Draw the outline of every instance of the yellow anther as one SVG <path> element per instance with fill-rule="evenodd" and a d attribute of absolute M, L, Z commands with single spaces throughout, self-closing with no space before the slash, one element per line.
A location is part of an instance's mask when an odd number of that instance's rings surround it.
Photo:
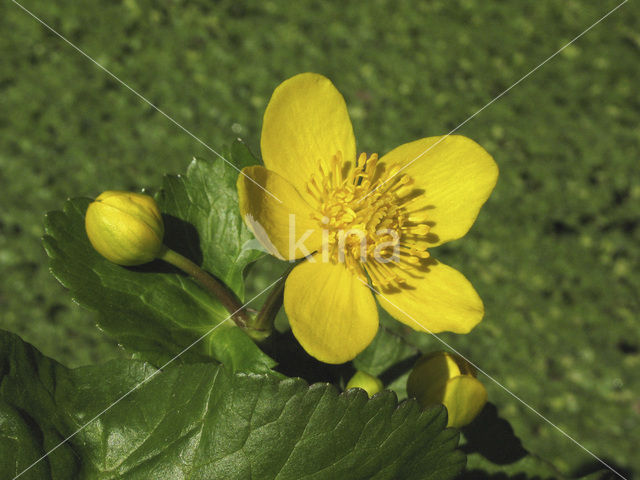
<path fill-rule="evenodd" d="M 307 185 L 307 191 L 317 202 L 317 211 L 314 217 L 320 224 L 320 228 L 329 231 L 323 237 L 328 244 L 322 247 L 333 263 L 341 262 L 365 281 L 366 276 L 361 266 L 365 266 L 373 284 L 383 288 L 402 285 L 406 280 L 386 264 L 397 265 L 401 262 L 415 266 L 430 255 L 427 251 L 414 245 L 416 238 L 428 234 L 429 228 L 420 212 L 412 212 L 406 207 L 414 200 L 408 195 L 398 195 L 401 190 L 409 190 L 414 180 L 408 175 L 396 175 L 401 170 L 400 166 L 387 167 L 378 165 L 378 154 L 368 155 L 361 153 L 352 167 L 346 169 L 341 152 L 320 163 L 320 169 L 312 175 Z"/>

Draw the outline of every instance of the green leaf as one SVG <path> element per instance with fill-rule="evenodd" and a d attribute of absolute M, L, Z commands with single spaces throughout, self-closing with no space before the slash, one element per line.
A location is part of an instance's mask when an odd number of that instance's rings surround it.
<path fill-rule="evenodd" d="M 162 212 L 170 217 L 168 221 L 171 227 L 166 240 L 170 247 L 194 260 L 225 283 L 242 299 L 244 292 L 244 285 L 242 275 L 244 268 L 264 253 L 251 247 L 258 245 L 239 214 L 236 182 L 240 169 L 257 163 L 243 142 L 235 141 L 225 157 L 231 161 L 237 170 L 219 158 L 213 160 L 194 159 L 188 168 L 185 176 L 165 176 L 163 188 L 156 197 Z"/>
<path fill-rule="evenodd" d="M 8 412 L 5 431 L 16 432 L 15 444 L 28 446 L 20 453 L 4 449 L 0 450 L 0 478 L 12 478 L 58 443 L 103 411 L 102 415 L 71 438 L 21 478 L 54 479 L 198 479 L 342 479 L 451 479 L 464 467 L 464 455 L 455 449 L 458 435 L 455 430 L 445 429 L 446 415 L 441 407 L 424 411 L 413 401 L 398 403 L 394 393 L 386 391 L 369 399 L 363 391 L 355 389 L 341 394 L 329 384 L 308 385 L 300 379 L 280 379 L 271 375 L 235 373 L 211 363 L 174 365 L 160 372 L 149 364 L 132 360 L 113 361 L 100 365 L 69 370 L 46 358 L 12 334 L 0 331 L 0 399 L 7 404 L 0 412 Z M 136 385 L 142 385 L 128 396 L 122 396 Z M 120 397 L 119 402 L 105 412 L 107 407 Z"/>
<path fill-rule="evenodd" d="M 397 367 L 400 362 L 405 363 L 410 368 L 415 362 L 415 357 L 418 353 L 417 349 L 409 344 L 402 338 L 381 325 L 377 334 L 372 343 L 360 354 L 352 361 L 356 368 L 375 376 L 379 376 L 389 370 Z"/>
<path fill-rule="evenodd" d="M 159 365 L 178 354 L 207 332 L 219 325 L 210 335 L 180 356 L 179 361 L 206 361 L 214 358 L 236 369 L 262 373 L 275 365 L 243 332 L 237 329 L 220 303 L 194 281 L 169 265 L 159 261 L 133 268 L 118 266 L 101 257 L 89 243 L 84 227 L 84 216 L 90 199 L 74 199 L 66 202 L 63 211 L 48 212 L 45 221 L 44 246 L 50 258 L 50 267 L 53 274 L 70 292 L 76 302 L 99 313 L 99 327 L 118 340 L 122 345 Z M 242 298 L 242 269 L 259 254 L 243 247 L 250 235 L 241 222 L 237 207 L 233 169 L 219 159 L 215 161 L 194 160 L 185 178 L 168 177 L 159 203 L 165 216 L 167 244 L 192 258 L 231 283 L 230 287 Z M 236 145 L 232 151 L 239 156 L 239 166 L 247 162 L 249 153 L 243 145 Z M 208 207 L 202 201 L 209 198 L 218 198 L 217 203 Z"/>
<path fill-rule="evenodd" d="M 208 336 L 206 340 L 209 350 L 209 354 L 234 370 L 246 372 L 263 373 L 268 372 L 275 375 L 281 375 L 270 369 L 276 366 L 276 362 L 258 348 L 252 339 L 239 328 L 234 325 L 224 324 L 221 327 L 215 330 Z"/>
<path fill-rule="evenodd" d="M 28 419 L 23 417 L 18 410 L 0 399 L 0 474 L 5 478 L 13 478 L 19 471 L 28 466 L 42 455 L 42 449 L 37 431 L 33 431 Z M 23 478 L 47 478 L 48 465 L 45 461 L 34 466 L 32 470 Z M 72 462 L 66 464 L 65 470 L 71 472 L 75 470 L 75 466 Z"/>
<path fill-rule="evenodd" d="M 56 362 L 43 356 L 31 346 L 25 343 L 16 335 L 0 330 L 0 439 L 0 478 L 13 478 L 31 465 L 48 451 L 56 447 L 65 437 L 64 433 L 71 428 L 63 411 L 57 407 L 54 398 L 57 387 L 56 380 L 64 378 L 68 371 Z M 38 480 L 50 478 L 76 478 L 81 467 L 71 445 L 63 445 L 55 451 L 54 455 L 35 465 L 19 479 L 24 480 Z"/>
<path fill-rule="evenodd" d="M 383 309 L 379 307 L 379 318 L 380 324 L 378 332 L 372 343 L 359 355 L 353 361 L 354 367 L 380 378 L 386 388 L 393 390 L 401 399 L 406 397 L 406 382 L 409 373 L 415 364 L 420 352 L 413 344 L 409 343 L 404 336 L 395 331 L 403 327 L 400 323 L 390 317 Z"/>

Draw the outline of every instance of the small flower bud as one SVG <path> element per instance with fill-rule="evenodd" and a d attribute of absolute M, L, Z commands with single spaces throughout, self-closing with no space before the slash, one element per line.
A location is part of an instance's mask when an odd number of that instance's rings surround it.
<path fill-rule="evenodd" d="M 407 383 L 407 392 L 410 397 L 415 397 L 422 406 L 426 408 L 442 403 L 448 410 L 448 426 L 458 428 L 469 424 L 482 410 L 487 400 L 487 393 L 481 382 L 477 380 L 475 368 L 464 359 L 458 355 L 446 352 L 437 352 L 424 356 L 419 360 L 410 374 Z"/>
<path fill-rule="evenodd" d="M 147 195 L 121 191 L 105 191 L 94 200 L 88 207 L 85 218 L 85 226 L 87 234 L 92 245 L 102 256 L 117 264 L 127 266 L 139 265 L 152 261 L 161 253 L 163 246 L 164 227 L 160 211 L 154 199 Z"/>
<path fill-rule="evenodd" d="M 384 387 L 382 381 L 378 378 L 374 376 L 368 374 L 362 371 L 357 371 L 347 384 L 346 389 L 355 388 L 360 388 L 366 391 L 369 396 L 372 396 L 381 391 Z"/>

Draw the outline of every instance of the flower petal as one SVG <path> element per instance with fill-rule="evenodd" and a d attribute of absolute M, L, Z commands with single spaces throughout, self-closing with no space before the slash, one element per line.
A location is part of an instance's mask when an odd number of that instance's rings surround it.
<path fill-rule="evenodd" d="M 307 197 L 306 185 L 312 174 L 318 172 L 320 161 L 328 162 L 340 151 L 344 162 L 355 162 L 355 140 L 351 123 L 344 99 L 328 78 L 321 75 L 312 73 L 303 73 L 286 80 L 276 88 L 265 111 L 261 137 L 261 150 L 264 163 L 267 168 L 276 172 L 291 182 L 306 199 Z"/>
<path fill-rule="evenodd" d="M 492 157 L 479 145 L 471 139 L 457 135 L 426 138 L 402 145 L 383 156 L 381 161 L 391 167 L 396 166 L 405 167 L 399 175 L 406 174 L 414 180 L 413 186 L 424 193 L 411 204 L 411 209 L 422 222 L 426 222 L 432 226 L 427 239 L 428 245 L 432 247 L 464 236 L 473 224 L 482 206 L 488 198 L 498 179 L 498 167 Z"/>
<path fill-rule="evenodd" d="M 444 392 L 444 396 L 442 403 L 446 406 L 448 413 L 448 427 L 460 428 L 471 423 L 484 407 L 487 401 L 487 391 L 481 382 L 472 376 L 466 375 L 462 375 L 448 380 Z"/>
<path fill-rule="evenodd" d="M 342 264 L 321 263 L 319 258 L 313 257 L 294 268 L 285 283 L 284 305 L 293 333 L 304 349 L 311 355 L 324 363 L 339 364 L 351 360 L 369 345 L 375 336 L 378 328 L 378 314 L 374 298 L 369 288 Z"/>
<path fill-rule="evenodd" d="M 410 276 L 396 264 L 392 263 L 387 264 L 391 270 L 406 279 L 406 285 L 398 288 L 379 290 L 378 300 L 383 308 L 393 317 L 416 330 L 431 333 L 447 331 L 458 333 L 467 333 L 482 320 L 484 309 L 482 301 L 469 281 L 458 271 L 442 263 L 430 259 L 419 269 L 412 269 Z"/>
<path fill-rule="evenodd" d="M 447 381 L 452 378 L 462 375 L 454 357 L 446 352 L 434 352 L 430 355 L 424 356 L 416 363 L 407 380 L 407 392 L 409 396 L 417 398 L 424 407 L 441 403 L 443 398 Z"/>
<path fill-rule="evenodd" d="M 279 175 L 260 166 L 245 167 L 237 180 L 240 214 L 261 244 L 272 254 L 282 259 L 292 259 L 304 257 L 321 248 L 322 240 L 318 222 L 312 218 L 312 210 L 292 185 Z"/>

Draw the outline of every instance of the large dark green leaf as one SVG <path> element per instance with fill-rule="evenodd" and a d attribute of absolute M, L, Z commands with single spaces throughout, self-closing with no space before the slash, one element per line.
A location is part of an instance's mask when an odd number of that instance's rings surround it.
<path fill-rule="evenodd" d="M 84 215 L 90 199 L 74 199 L 66 202 L 63 211 L 48 212 L 45 222 L 46 233 L 43 242 L 50 259 L 51 272 L 70 292 L 76 302 L 100 313 L 99 326 L 126 347 L 157 363 L 172 357 L 217 325 L 223 324 L 181 357 L 179 361 L 202 361 L 213 357 L 237 369 L 248 371 L 265 371 L 275 363 L 261 352 L 247 335 L 237 329 L 220 303 L 191 279 L 167 264 L 159 261 L 133 268 L 118 266 L 101 257 L 90 245 L 84 227 Z M 228 282 L 239 297 L 243 297 L 242 270 L 260 254 L 245 247 L 251 238 L 238 215 L 235 188 L 236 171 L 219 159 L 214 161 L 193 160 L 186 177 L 168 177 L 158 202 L 165 217 L 167 243 Z M 240 166 L 249 162 L 250 155 L 243 145 L 236 144 L 233 150 Z"/>
<path fill-rule="evenodd" d="M 25 415 L 4 401 L 0 400 L 0 474 L 6 479 L 12 478 L 43 455 L 43 446 L 40 435 L 33 429 L 33 425 Z M 52 463 L 63 464 L 62 471 L 72 475 L 76 469 L 75 461 L 70 461 L 70 449 L 63 449 Z M 39 479 L 51 477 L 49 473 L 53 466 L 46 462 L 39 462 L 23 478 L 30 478 Z"/>
<path fill-rule="evenodd" d="M 328 384 L 308 385 L 300 379 L 280 379 L 268 374 L 231 373 L 227 368 L 209 363 L 176 365 L 159 372 L 148 364 L 132 360 L 111 361 L 106 364 L 69 370 L 46 358 L 12 334 L 0 332 L 0 417 L 0 442 L 22 449 L 1 449 L 0 454 L 0 478 L 12 478 L 69 435 L 73 433 L 136 385 L 141 385 L 21 477 L 25 479 L 181 479 L 312 479 L 316 480 L 351 479 L 450 479 L 464 467 L 464 455 L 455 449 L 458 433 L 445 427 L 447 414 L 440 408 L 424 411 L 413 401 L 398 403 L 395 395 L 389 390 L 369 399 L 363 391 L 354 389 L 342 394 Z"/>

